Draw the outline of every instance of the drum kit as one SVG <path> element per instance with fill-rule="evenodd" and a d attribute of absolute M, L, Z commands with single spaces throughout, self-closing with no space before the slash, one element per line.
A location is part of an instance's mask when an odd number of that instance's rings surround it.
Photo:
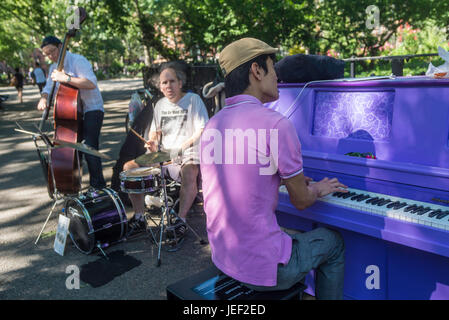
<path fill-rule="evenodd" d="M 167 251 L 177 251 L 184 238 L 177 235 L 173 222 L 178 217 L 176 208 L 179 204 L 179 195 L 180 183 L 170 177 L 167 173 L 167 166 L 172 164 L 169 153 L 159 151 L 142 155 L 135 160 L 141 167 L 124 171 L 120 173 L 120 187 L 122 191 L 126 193 L 143 194 L 149 194 L 153 206 L 156 207 L 156 216 L 149 213 L 145 213 L 145 219 L 152 221 L 154 226 L 147 229 L 151 235 L 153 240 L 158 246 L 158 251 L 157 266 L 161 265 L 161 249 L 163 243 L 167 245 Z M 186 223 L 187 228 L 191 230 L 201 244 L 207 244 L 195 231 L 195 230 Z"/>
<path fill-rule="evenodd" d="M 64 195 L 60 193 L 54 181 L 54 187 L 49 195 L 55 201 L 35 242 L 37 244 L 45 227 L 49 220 L 56 205 L 63 202 L 63 214 L 70 219 L 69 228 L 69 235 L 76 248 L 84 254 L 90 254 L 97 248 L 107 258 L 106 253 L 102 250 L 113 244 L 126 240 L 128 232 L 128 224 L 125 208 L 117 192 L 110 188 L 105 188 L 98 190 L 90 189 L 83 193 Z M 167 176 L 165 167 L 172 163 L 169 153 L 158 151 L 140 156 L 135 160 L 141 167 L 128 170 L 120 173 L 120 187 L 123 192 L 133 194 L 150 194 L 152 199 L 158 199 L 156 208 L 160 209 L 159 217 L 146 213 L 144 218 L 152 220 L 154 226 L 147 229 L 151 235 L 153 242 L 158 245 L 158 255 L 157 266 L 161 265 L 161 250 L 163 242 L 168 245 L 167 251 L 177 251 L 181 242 L 175 231 L 173 221 L 177 216 L 175 207 L 179 204 L 179 193 L 180 183 Z M 41 132 L 37 133 L 25 130 L 16 122 L 19 127 L 16 131 L 32 135 L 37 148 L 46 179 L 51 179 L 53 175 L 53 167 L 49 156 L 45 157 L 41 151 L 43 148 L 37 145 L 37 137 L 44 141 L 49 155 L 51 149 L 65 147 L 106 159 L 110 159 L 108 156 L 82 143 L 74 143 L 50 138 Z M 190 226 L 186 224 L 203 245 L 207 243 Z M 176 190 L 174 195 L 170 190 Z M 48 169 L 48 177 L 45 173 Z"/>

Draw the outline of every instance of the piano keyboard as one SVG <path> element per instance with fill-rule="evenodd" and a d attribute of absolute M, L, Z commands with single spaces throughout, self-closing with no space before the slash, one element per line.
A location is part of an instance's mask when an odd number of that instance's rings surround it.
<path fill-rule="evenodd" d="M 348 193 L 336 192 L 320 198 L 318 200 L 347 208 L 362 211 L 371 214 L 379 215 L 408 222 L 429 226 L 445 230 L 449 230 L 449 207 L 442 206 L 428 203 L 371 192 L 350 188 L 348 188 Z M 287 188 L 283 184 L 279 189 L 280 193 L 288 194 Z"/>

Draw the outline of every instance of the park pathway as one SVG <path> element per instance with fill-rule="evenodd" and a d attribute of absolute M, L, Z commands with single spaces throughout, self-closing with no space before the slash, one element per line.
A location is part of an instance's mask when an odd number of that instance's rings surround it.
<path fill-rule="evenodd" d="M 35 245 L 35 240 L 53 204 L 47 193 L 47 189 L 32 138 L 25 134 L 14 131 L 16 120 L 27 130 L 33 131 L 33 124 L 39 124 L 41 113 L 35 108 L 39 97 L 37 86 L 26 85 L 24 89 L 24 104 L 18 103 L 16 89 L 9 87 L 0 87 L 0 94 L 8 94 L 9 98 L 0 114 L 0 300 L 21 299 L 66 300 L 71 299 L 102 300 L 148 299 L 155 300 L 165 299 L 165 289 L 167 285 L 210 266 L 210 245 L 200 245 L 190 231 L 180 250 L 176 252 L 162 251 L 162 265 L 156 268 L 157 248 L 146 235 L 114 245 L 107 249 L 108 253 L 120 251 L 140 262 L 140 265 L 117 277 L 103 286 L 93 287 L 86 283 L 81 282 L 79 289 L 68 289 L 66 283 L 72 267 L 82 268 L 82 266 L 100 259 L 98 252 L 85 256 L 72 245 L 69 237 L 64 256 L 58 255 L 53 249 L 56 227 L 62 205 L 58 205 L 44 231 L 44 237 Z M 118 79 L 99 82 L 105 104 L 105 118 L 101 134 L 100 151 L 108 155 L 112 160 L 103 160 L 104 174 L 108 185 L 112 174 L 112 170 L 125 136 L 124 122 L 130 97 L 134 90 L 144 87 L 142 79 Z M 200 234 L 206 238 L 205 217 L 203 213 L 194 213 L 187 220 Z M 87 168 L 84 163 L 83 183 L 88 181 Z M 132 215 L 131 208 L 127 208 L 128 218 Z"/>

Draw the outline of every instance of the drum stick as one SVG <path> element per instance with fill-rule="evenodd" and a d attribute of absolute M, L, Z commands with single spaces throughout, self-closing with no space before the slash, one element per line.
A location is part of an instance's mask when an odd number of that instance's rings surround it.
<path fill-rule="evenodd" d="M 146 144 L 148 142 L 138 134 L 134 129 L 130 128 L 131 132 L 132 132 L 140 139 Z"/>

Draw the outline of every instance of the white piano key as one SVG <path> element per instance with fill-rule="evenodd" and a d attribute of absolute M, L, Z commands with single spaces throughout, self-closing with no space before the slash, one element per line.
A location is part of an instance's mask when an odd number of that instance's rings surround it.
<path fill-rule="evenodd" d="M 376 204 L 366 203 L 367 199 L 361 201 L 351 200 L 352 196 L 345 199 L 343 198 L 336 197 L 330 194 L 317 200 L 319 201 L 326 202 L 331 204 L 340 206 L 371 214 L 383 216 L 411 223 L 424 225 L 445 230 L 449 230 L 449 215 L 439 220 L 435 216 L 431 218 L 427 215 L 433 211 L 439 209 L 443 211 L 448 211 L 449 207 L 446 207 L 424 202 L 381 194 L 352 188 L 347 188 L 348 192 L 353 192 L 357 194 L 364 194 L 369 196 L 372 198 L 376 197 L 391 200 L 386 204 L 379 206 Z M 404 210 L 408 207 L 414 205 L 418 207 L 428 208 L 432 209 L 421 215 L 416 214 L 418 213 L 405 212 Z M 387 208 L 387 206 L 394 202 L 407 203 L 407 205 L 399 209 Z M 286 194 L 289 193 L 284 185 L 279 187 L 279 192 Z"/>

